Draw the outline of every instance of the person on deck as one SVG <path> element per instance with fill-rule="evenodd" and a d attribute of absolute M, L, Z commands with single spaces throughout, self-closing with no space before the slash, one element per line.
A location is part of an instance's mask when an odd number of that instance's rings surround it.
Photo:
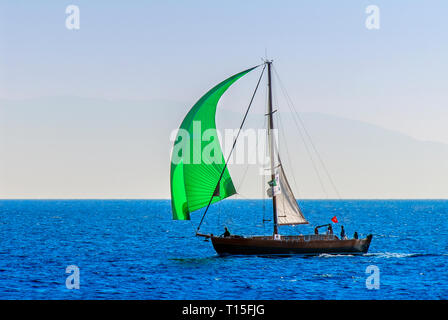
<path fill-rule="evenodd" d="M 358 234 L 355 230 L 354 237 L 354 239 L 358 239 Z"/>
<path fill-rule="evenodd" d="M 341 239 L 347 239 L 344 227 L 345 226 L 341 226 L 341 235 L 340 233 Z"/>
<path fill-rule="evenodd" d="M 331 225 L 329 225 L 327 231 L 326 235 L 327 234 L 328 235 L 332 235 L 333 234 L 333 230 Z"/>
<path fill-rule="evenodd" d="M 228 229 L 226 228 L 228 227 L 225 227 L 225 231 L 222 236 L 225 237 L 229 237 L 230 235 L 230 233 Z"/>

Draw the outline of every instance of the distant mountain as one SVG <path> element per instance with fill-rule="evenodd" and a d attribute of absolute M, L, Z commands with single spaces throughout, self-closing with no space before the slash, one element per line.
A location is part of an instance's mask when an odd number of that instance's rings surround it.
<path fill-rule="evenodd" d="M 0 198 L 169 198 L 169 165 L 172 143 L 169 139 L 171 132 L 177 129 L 184 116 L 194 101 L 186 103 L 162 101 L 111 101 L 99 99 L 59 97 L 16 101 L 0 100 Z M 298 198 L 338 198 L 337 193 L 326 173 L 328 171 L 341 197 L 346 198 L 448 198 L 448 144 L 419 141 L 397 132 L 366 123 L 318 113 L 304 113 L 301 117 L 313 142 L 305 148 L 292 114 L 280 111 L 280 139 L 285 132 L 286 139 L 281 139 L 280 153 L 292 186 Z M 264 194 L 263 178 L 257 165 L 231 165 L 230 169 L 236 185 L 244 198 L 259 198 Z M 243 115 L 218 108 L 218 128 L 237 128 Z M 245 128 L 258 128 L 263 126 L 264 116 L 259 114 L 250 115 Z M 321 162 L 314 151 L 313 145 L 317 149 L 326 169 L 322 167 Z M 309 138 L 301 129 L 304 140 Z"/>

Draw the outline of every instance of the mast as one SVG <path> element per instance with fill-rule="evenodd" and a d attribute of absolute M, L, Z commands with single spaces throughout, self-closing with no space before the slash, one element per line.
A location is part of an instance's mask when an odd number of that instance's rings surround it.
<path fill-rule="evenodd" d="M 272 96 L 272 88 L 271 73 L 271 69 L 272 61 L 266 61 L 268 69 L 268 125 L 269 147 L 270 152 L 271 172 L 271 181 L 275 181 L 274 156 L 274 139 L 273 132 L 274 126 L 273 119 Z M 274 189 L 272 193 L 273 209 L 273 219 L 274 227 L 273 225 L 274 230 L 273 231 L 274 235 L 278 234 L 278 229 L 276 197 Z"/>

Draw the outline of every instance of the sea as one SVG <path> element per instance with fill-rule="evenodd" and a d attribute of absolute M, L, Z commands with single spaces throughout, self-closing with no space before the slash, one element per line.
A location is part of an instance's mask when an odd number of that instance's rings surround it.
<path fill-rule="evenodd" d="M 310 224 L 306 225 L 279 227 L 282 234 L 312 234 L 316 225 L 331 223 L 337 235 L 342 224 L 350 238 L 356 230 L 361 238 L 372 233 L 373 239 L 368 253 L 363 255 L 267 256 L 218 256 L 209 241 L 194 235 L 203 211 L 193 212 L 189 221 L 172 221 L 170 200 L 0 200 L 0 299 L 142 299 L 146 300 L 187 299 L 302 300 L 335 299 L 339 300 L 404 299 L 448 299 L 448 200 L 305 200 L 298 202 Z M 200 229 L 202 233 L 222 234 L 226 225 L 232 234 L 254 235 L 272 234 L 271 203 L 261 200 L 247 200 L 227 200 L 214 205 L 205 217 Z M 330 221 L 335 215 L 339 223 Z"/>

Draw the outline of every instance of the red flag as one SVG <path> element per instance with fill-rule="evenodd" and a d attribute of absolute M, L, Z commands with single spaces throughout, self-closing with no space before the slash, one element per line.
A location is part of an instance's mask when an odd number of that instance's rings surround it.
<path fill-rule="evenodd" d="M 338 223 L 337 217 L 335 215 L 331 220 L 333 221 L 331 222 Z"/>

